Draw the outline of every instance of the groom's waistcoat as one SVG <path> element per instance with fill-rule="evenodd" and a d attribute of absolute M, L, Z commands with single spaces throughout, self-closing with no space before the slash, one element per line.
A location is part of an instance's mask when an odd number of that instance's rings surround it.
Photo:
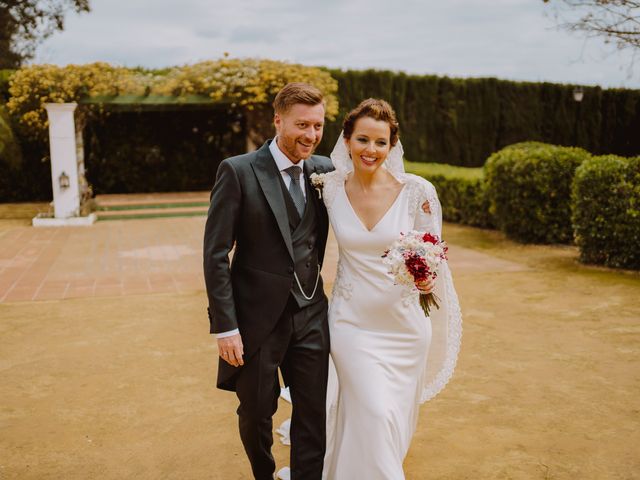
<path fill-rule="evenodd" d="M 294 257 L 294 266 L 295 272 L 306 297 L 310 297 L 314 290 L 318 276 L 319 262 L 319 253 L 317 248 L 318 228 L 316 204 L 309 196 L 315 194 L 314 190 L 307 187 L 307 196 L 304 214 L 301 219 L 299 215 L 284 182 L 280 176 L 280 183 L 285 201 L 291 234 Z M 294 280 L 291 291 L 299 307 L 303 307 L 324 299 L 322 279 L 319 278 L 314 296 L 309 300 L 301 293 L 298 283 Z"/>

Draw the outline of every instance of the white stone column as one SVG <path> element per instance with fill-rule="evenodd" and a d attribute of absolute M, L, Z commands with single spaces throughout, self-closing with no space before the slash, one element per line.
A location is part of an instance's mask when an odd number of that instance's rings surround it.
<path fill-rule="evenodd" d="M 53 104 L 45 104 L 49 121 L 49 131 L 51 167 L 55 218 L 66 218 L 79 216 L 80 204 L 80 198 L 77 165 L 76 137 L 74 117 L 74 113 L 77 103 Z M 69 177 L 69 186 L 63 189 L 60 185 L 60 178 L 63 174 Z"/>
<path fill-rule="evenodd" d="M 86 225 L 95 222 L 94 213 L 88 217 L 80 217 L 80 205 L 81 197 L 77 150 L 76 134 L 74 118 L 74 113 L 77 103 L 49 103 L 45 105 L 48 116 L 52 183 L 54 210 L 54 218 L 47 218 L 40 216 L 33 219 L 33 226 L 40 226 Z"/>

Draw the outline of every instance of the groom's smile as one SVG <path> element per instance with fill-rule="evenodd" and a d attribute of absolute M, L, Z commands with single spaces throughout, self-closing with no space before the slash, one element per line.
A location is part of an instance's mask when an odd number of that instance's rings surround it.
<path fill-rule="evenodd" d="M 306 158 L 310 157 L 322 138 L 325 110 L 322 104 L 313 105 L 295 104 L 290 109 L 283 113 L 275 113 L 274 122 L 277 133 L 277 140 L 278 146 L 285 155 L 294 163 Z"/>

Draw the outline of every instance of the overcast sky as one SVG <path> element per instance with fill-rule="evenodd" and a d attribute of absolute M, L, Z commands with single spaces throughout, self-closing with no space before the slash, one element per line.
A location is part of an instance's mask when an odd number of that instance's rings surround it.
<path fill-rule="evenodd" d="M 588 40 L 557 30 L 548 6 L 537 0 L 320 0 L 313 2 L 288 0 L 90 0 L 92 10 L 89 14 L 67 15 L 65 32 L 55 34 L 38 48 L 36 62 L 61 64 L 103 61 L 125 66 L 163 67 L 219 58 L 227 51 L 233 57 L 259 57 L 349 69 L 369 68 L 399 70 L 411 73 L 472 77 L 487 76 L 516 80 L 547 81 L 617 87 L 640 88 L 640 72 L 638 68 L 629 76 L 630 54 L 614 52 L 599 39 Z"/>

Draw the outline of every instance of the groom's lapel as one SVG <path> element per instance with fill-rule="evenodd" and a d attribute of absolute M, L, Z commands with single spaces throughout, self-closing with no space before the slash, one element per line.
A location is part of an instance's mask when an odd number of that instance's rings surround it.
<path fill-rule="evenodd" d="M 281 175 L 273 158 L 270 152 L 268 141 L 256 152 L 257 156 L 252 166 L 261 188 L 274 215 L 290 256 L 294 259 L 291 236 L 287 211 L 279 177 Z"/>

